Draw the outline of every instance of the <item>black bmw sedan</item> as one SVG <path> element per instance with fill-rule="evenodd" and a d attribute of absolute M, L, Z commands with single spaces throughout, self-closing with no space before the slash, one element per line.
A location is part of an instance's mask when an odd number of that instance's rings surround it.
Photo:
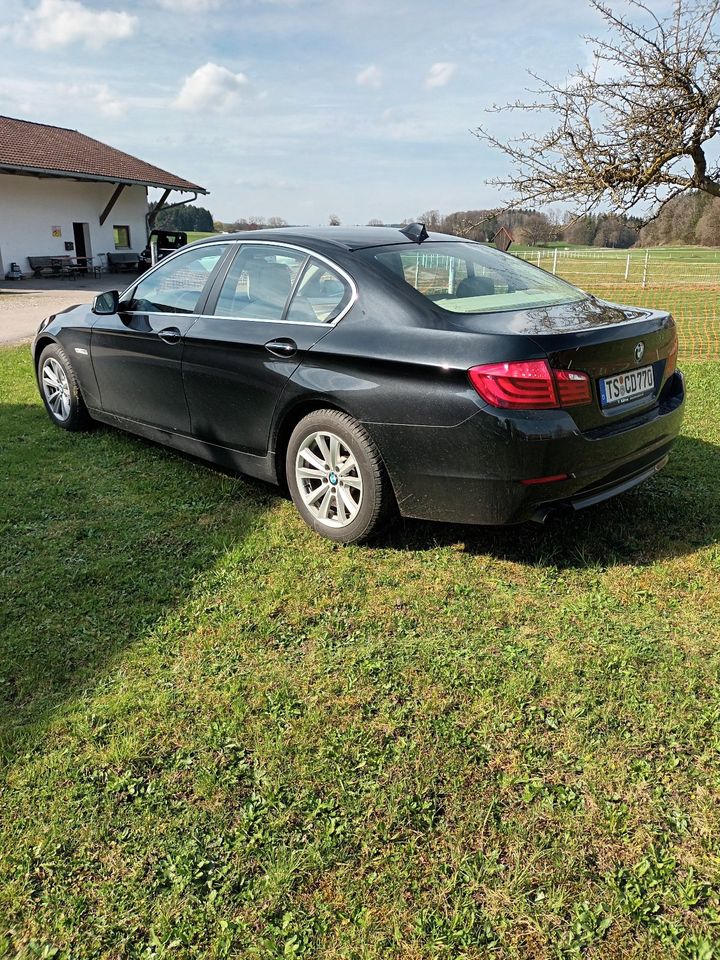
<path fill-rule="evenodd" d="M 50 418 L 59 426 L 74 431 L 100 421 L 264 480 L 286 484 L 302 518 L 317 532 L 344 543 L 364 541 L 393 514 L 462 523 L 503 524 L 545 519 L 552 511 L 581 509 L 633 488 L 664 466 L 683 417 L 684 382 L 676 366 L 678 335 L 669 313 L 614 305 L 597 299 L 527 263 L 489 247 L 413 225 L 404 231 L 388 228 L 279 229 L 207 238 L 173 253 L 122 291 L 100 294 L 92 305 L 72 308 L 43 320 L 32 347 L 39 389 Z"/>

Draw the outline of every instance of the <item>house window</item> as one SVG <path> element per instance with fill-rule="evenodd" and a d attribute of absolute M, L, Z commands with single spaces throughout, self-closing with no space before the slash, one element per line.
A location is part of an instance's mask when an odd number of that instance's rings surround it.
<path fill-rule="evenodd" d="M 113 229 L 115 250 L 130 248 L 130 230 L 128 225 L 114 225 Z"/>

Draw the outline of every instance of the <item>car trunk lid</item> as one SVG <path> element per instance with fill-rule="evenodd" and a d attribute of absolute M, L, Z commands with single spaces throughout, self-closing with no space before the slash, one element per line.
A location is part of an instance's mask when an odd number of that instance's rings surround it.
<path fill-rule="evenodd" d="M 458 325 L 479 332 L 525 335 L 547 358 L 552 369 L 584 372 L 591 379 L 592 402 L 567 408 L 581 430 L 591 429 L 631 416 L 655 404 L 669 373 L 668 360 L 676 343 L 675 324 L 670 313 L 616 305 L 589 297 L 582 301 L 517 312 L 469 315 L 454 321 Z M 648 389 L 649 371 L 627 379 L 627 384 L 640 387 L 639 395 L 618 399 L 607 379 L 646 369 L 652 370 L 652 388 Z"/>
<path fill-rule="evenodd" d="M 668 361 L 676 346 L 677 336 L 674 322 L 670 314 L 662 311 L 619 311 L 618 321 L 593 328 L 569 332 L 547 333 L 531 338 L 545 352 L 553 369 L 582 372 L 590 376 L 592 401 L 569 409 L 580 429 L 588 429 L 631 416 L 654 405 L 670 372 Z"/>

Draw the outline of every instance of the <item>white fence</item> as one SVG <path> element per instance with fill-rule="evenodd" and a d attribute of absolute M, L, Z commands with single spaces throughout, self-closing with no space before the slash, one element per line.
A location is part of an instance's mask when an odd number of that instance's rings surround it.
<path fill-rule="evenodd" d="M 720 287 L 720 251 L 710 250 L 695 255 L 665 250 L 614 251 L 605 249 L 579 251 L 560 248 L 539 248 L 535 250 L 525 249 L 516 253 L 519 257 L 580 286 L 630 284 L 644 287 L 675 287 L 679 285 Z"/>

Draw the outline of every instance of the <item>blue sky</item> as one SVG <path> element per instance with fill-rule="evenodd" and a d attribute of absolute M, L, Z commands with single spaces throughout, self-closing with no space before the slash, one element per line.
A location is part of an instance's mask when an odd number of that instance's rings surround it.
<path fill-rule="evenodd" d="M 499 196 L 484 180 L 503 171 L 504 161 L 473 137 L 469 129 L 486 122 L 508 133 L 521 124 L 518 116 L 485 116 L 488 106 L 521 96 L 529 83 L 527 68 L 559 80 L 589 60 L 590 50 L 581 35 L 599 30 L 598 17 L 584 3 L 567 0 L 493 0 L 158 0 L 111 3 L 106 0 L 0 0 L 0 113 L 53 124 L 72 127 L 208 187 L 211 196 L 199 201 L 223 221 L 252 215 L 279 216 L 296 223 L 324 223 L 333 212 L 345 223 L 363 223 L 374 217 L 391 223 L 434 207 L 443 211 L 497 205 Z"/>

